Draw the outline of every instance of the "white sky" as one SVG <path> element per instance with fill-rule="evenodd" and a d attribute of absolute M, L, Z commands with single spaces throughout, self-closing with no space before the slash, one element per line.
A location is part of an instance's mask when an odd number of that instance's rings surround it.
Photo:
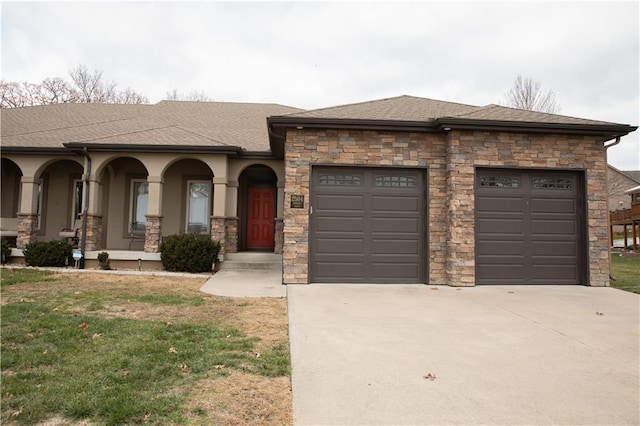
<path fill-rule="evenodd" d="M 504 96 L 518 74 L 540 81 L 544 90 L 552 88 L 561 104 L 561 114 L 634 125 L 640 124 L 639 99 L 639 2 L 542 2 L 460 2 L 213 2 L 1 2 L 1 76 L 3 80 L 39 82 L 48 77 L 68 78 L 68 71 L 81 63 L 92 70 L 102 70 L 104 79 L 116 81 L 120 89 L 130 87 L 147 96 L 153 104 L 163 99 L 173 88 L 181 92 L 201 91 L 216 101 L 269 102 L 309 109 L 398 96 L 403 94 L 476 105 L 506 104 Z M 622 170 L 640 170 L 639 130 L 609 150 L 609 163 Z"/>

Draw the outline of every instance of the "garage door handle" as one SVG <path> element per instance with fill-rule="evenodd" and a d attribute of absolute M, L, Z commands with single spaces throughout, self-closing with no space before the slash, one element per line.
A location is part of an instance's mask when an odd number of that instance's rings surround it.
<path fill-rule="evenodd" d="M 313 207 L 312 206 L 308 207 L 310 208 L 310 214 L 313 214 Z"/>

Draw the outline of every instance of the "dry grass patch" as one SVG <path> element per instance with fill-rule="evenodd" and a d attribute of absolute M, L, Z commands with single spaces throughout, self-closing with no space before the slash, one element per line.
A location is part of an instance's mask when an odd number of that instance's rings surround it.
<path fill-rule="evenodd" d="M 5 280 L 20 272 L 2 268 L 2 302 L 3 310 L 12 306 L 32 306 L 58 316 L 65 315 L 106 320 L 137 320 L 161 324 L 165 327 L 195 326 L 238 330 L 252 345 L 245 356 L 260 358 L 258 363 L 242 363 L 236 366 L 216 365 L 190 385 L 175 383 L 182 399 L 181 417 L 142 416 L 142 423 L 159 424 L 214 424 L 227 425 L 252 424 L 259 425 L 292 423 L 292 403 L 290 377 L 277 371 L 289 371 L 283 360 L 283 352 L 288 354 L 288 328 L 286 298 L 228 298 L 202 294 L 199 290 L 208 277 L 145 276 L 96 273 L 59 273 L 5 285 Z M 99 417 L 69 418 L 54 409 L 43 424 L 87 424 L 93 421 L 102 422 Z M 3 340 L 3 349 L 14 353 L 28 349 L 29 342 Z M 16 374 L 24 374 L 17 364 L 3 371 L 3 395 L 6 379 Z M 3 407 L 3 421 L 18 424 L 28 424 L 17 416 L 10 416 Z"/>

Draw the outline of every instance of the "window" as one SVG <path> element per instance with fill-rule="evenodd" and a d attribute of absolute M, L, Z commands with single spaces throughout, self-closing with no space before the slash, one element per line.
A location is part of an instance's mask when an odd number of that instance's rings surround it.
<path fill-rule="evenodd" d="M 187 220 L 186 229 L 188 233 L 208 233 L 209 229 L 211 198 L 211 181 L 194 181 L 187 181 L 188 190 L 187 193 Z"/>
<path fill-rule="evenodd" d="M 325 186 L 360 186 L 361 177 L 356 175 L 328 175 L 324 174 L 319 176 L 319 184 Z"/>
<path fill-rule="evenodd" d="M 480 187 L 490 187 L 513 188 L 519 188 L 520 184 L 519 178 L 511 176 L 480 176 Z"/>
<path fill-rule="evenodd" d="M 38 191 L 37 198 L 36 212 L 37 214 L 37 230 L 40 230 L 42 227 L 42 215 L 43 205 L 44 183 L 44 179 L 40 178 L 38 182 L 37 191 Z"/>
<path fill-rule="evenodd" d="M 573 180 L 568 178 L 538 178 L 534 177 L 532 180 L 532 187 L 535 189 L 573 189 Z"/>
<path fill-rule="evenodd" d="M 78 179 L 74 179 L 73 184 L 73 195 L 72 206 L 71 227 L 74 227 L 75 221 L 79 219 L 82 212 L 83 207 L 82 203 L 83 193 L 83 184 L 82 180 Z"/>
<path fill-rule="evenodd" d="M 379 187 L 405 187 L 416 188 L 416 177 L 398 176 L 375 176 L 374 186 Z"/>
<path fill-rule="evenodd" d="M 134 179 L 131 184 L 131 200 L 130 223 L 130 233 L 143 233 L 146 228 L 146 217 L 148 201 L 148 184 L 146 180 Z"/>

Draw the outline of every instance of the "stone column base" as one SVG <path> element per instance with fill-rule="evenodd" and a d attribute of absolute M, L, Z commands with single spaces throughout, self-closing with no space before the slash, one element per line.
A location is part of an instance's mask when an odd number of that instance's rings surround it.
<path fill-rule="evenodd" d="M 278 219 L 278 217 L 275 221 L 274 249 L 274 253 L 279 254 L 283 254 L 284 242 L 284 235 L 283 231 L 284 227 L 283 219 Z"/>
<path fill-rule="evenodd" d="M 162 216 L 154 215 L 146 215 L 146 225 L 145 236 L 144 251 L 148 253 L 154 253 L 159 252 L 161 242 L 161 238 L 162 234 L 161 232 Z"/>
<path fill-rule="evenodd" d="M 93 215 L 87 214 L 87 233 L 85 245 L 85 250 L 89 251 L 93 251 L 98 250 L 103 248 L 102 243 L 103 227 L 102 225 L 103 217 L 99 215 Z M 83 228 L 81 226 L 79 233 L 80 241 L 82 241 L 82 232 Z"/>
<path fill-rule="evenodd" d="M 214 241 L 219 241 L 221 248 L 219 254 L 223 254 L 227 252 L 226 220 L 224 217 L 211 217 L 211 239 Z"/>
<path fill-rule="evenodd" d="M 233 218 L 225 218 L 226 238 L 226 253 L 238 253 L 238 224 L 239 218 L 235 217 Z"/>
<path fill-rule="evenodd" d="M 17 230 L 18 234 L 16 240 L 16 244 L 17 248 L 25 248 L 27 244 L 31 243 L 36 241 L 36 236 L 38 225 L 38 218 L 37 214 L 28 214 L 18 213 Z"/>

